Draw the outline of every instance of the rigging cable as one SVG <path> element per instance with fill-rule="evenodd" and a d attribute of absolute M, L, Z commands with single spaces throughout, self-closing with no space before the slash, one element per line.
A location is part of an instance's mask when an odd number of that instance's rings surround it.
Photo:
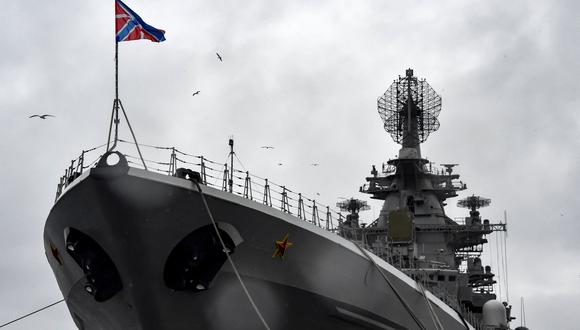
<path fill-rule="evenodd" d="M 0 328 L 2 328 L 6 326 L 21 320 L 39 312 L 58 304 L 64 301 L 64 299 L 62 299 L 60 300 L 55 302 L 36 310 L 23 316 L 17 318 L 11 321 L 0 325 Z"/>
<path fill-rule="evenodd" d="M 217 225 L 214 219 L 212 214 L 199 183 L 195 180 L 192 180 L 197 187 L 199 192 L 205 208 L 208 214 L 218 238 L 223 248 L 229 262 L 237 278 L 240 283 L 242 288 L 251 304 L 257 315 L 267 330 L 270 330 L 270 328 L 266 322 L 252 298 L 241 277 L 234 263 L 222 238 Z"/>
<path fill-rule="evenodd" d="M 420 329 L 425 330 L 427 329 L 422 323 L 409 306 L 404 300 L 403 298 L 398 292 L 390 281 L 382 271 L 371 256 L 359 245 L 353 242 L 354 245 L 357 246 L 364 256 L 370 260 L 371 262 L 379 272 L 388 285 L 404 307 L 409 313 L 415 322 L 416 322 Z"/>
<path fill-rule="evenodd" d="M 506 295 L 506 299 L 508 303 L 509 301 L 509 291 L 508 270 L 507 249 L 507 212 L 504 213 L 506 227 L 506 231 L 504 233 L 503 231 L 504 248 L 505 268 L 505 277 Z"/>
<path fill-rule="evenodd" d="M 132 136 L 135 143 L 136 148 L 143 164 L 143 165 L 146 171 L 147 169 L 147 165 L 146 165 L 139 147 L 139 145 L 137 141 L 131 125 L 128 119 L 128 117 L 120 100 L 118 100 L 118 104 L 120 107 L 122 111 Z M 117 141 L 118 140 L 117 135 L 115 135 L 115 146 Z M 117 116 L 118 114 L 118 108 L 117 110 Z"/>
<path fill-rule="evenodd" d="M 506 297 L 506 302 L 509 302 L 508 280 L 507 273 L 507 262 L 506 257 L 505 232 L 502 232 L 500 238 L 501 256 L 503 272 L 504 281 L 504 285 Z"/>
<path fill-rule="evenodd" d="M 247 170 L 239 158 L 235 152 L 233 154 L 236 158 L 244 170 L 247 171 Z"/>
<path fill-rule="evenodd" d="M 503 238 L 504 234 L 502 231 L 501 234 L 500 232 L 498 238 L 500 241 L 500 251 L 502 267 L 502 275 L 504 279 L 504 288 L 506 295 L 506 301 L 508 301 L 507 296 L 507 285 L 506 281 L 507 281 L 506 277 L 505 264 L 505 260 L 504 256 L 505 254 L 505 250 Z"/>
<path fill-rule="evenodd" d="M 494 236 L 495 237 L 496 249 L 497 266 L 498 270 L 497 272 L 499 293 L 500 302 L 502 299 L 502 288 L 501 281 L 502 275 L 501 277 L 502 272 L 500 260 L 499 255 L 499 240 L 498 236 L 499 234 L 497 231 Z"/>

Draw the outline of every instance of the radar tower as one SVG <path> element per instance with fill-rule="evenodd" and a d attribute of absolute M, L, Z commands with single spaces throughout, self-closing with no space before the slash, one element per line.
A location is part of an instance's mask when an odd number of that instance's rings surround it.
<path fill-rule="evenodd" d="M 470 209 L 470 214 L 472 217 L 477 216 L 479 216 L 479 212 L 476 210 L 483 207 L 486 207 L 490 205 L 491 201 L 490 199 L 479 196 L 478 196 L 473 195 L 458 201 L 457 206 L 459 207 L 466 208 Z"/>
<path fill-rule="evenodd" d="M 358 213 L 361 211 L 369 210 L 370 208 L 366 201 L 359 200 L 354 198 L 350 198 L 339 202 L 335 205 L 342 211 L 347 211 L 351 213 L 347 215 L 347 219 L 344 224 L 353 228 L 359 227 L 359 217 Z"/>
<path fill-rule="evenodd" d="M 354 198 L 350 198 L 337 203 L 336 206 L 341 210 L 351 212 L 352 214 L 356 214 L 360 211 L 363 211 L 371 209 L 370 208 L 366 201 L 359 200 Z"/>
<path fill-rule="evenodd" d="M 399 76 L 378 100 L 378 111 L 384 124 L 385 130 L 390 134 L 394 141 L 400 144 L 405 148 L 412 148 L 416 149 L 420 158 L 420 144 L 426 140 L 430 133 L 438 130 L 440 125 L 437 117 L 441 110 L 441 98 L 425 80 L 414 77 L 412 69 L 406 69 L 406 77 Z"/>

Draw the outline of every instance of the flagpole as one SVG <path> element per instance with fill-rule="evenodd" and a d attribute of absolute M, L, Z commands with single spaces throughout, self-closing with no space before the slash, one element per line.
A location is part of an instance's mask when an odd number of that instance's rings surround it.
<path fill-rule="evenodd" d="M 145 171 L 147 166 L 140 150 L 139 146 L 125 110 L 119 98 L 118 85 L 118 52 L 119 34 L 121 32 L 117 30 L 118 19 L 122 20 L 126 20 L 125 23 L 131 22 L 131 25 L 124 25 L 121 31 L 127 33 L 131 33 L 137 29 L 136 31 L 141 31 L 140 37 L 131 36 L 125 33 L 120 41 L 134 40 L 143 38 L 158 42 L 165 40 L 163 30 L 158 30 L 144 23 L 139 16 L 119 0 L 115 0 L 115 97 L 110 122 L 107 143 L 107 151 L 109 152 L 115 148 L 119 140 L 118 136 L 119 116 L 119 107 L 122 111 L 134 141 Z M 110 146 L 113 121 L 115 125 L 115 130 L 113 144 Z M 143 29 L 155 30 L 152 35 L 150 31 L 146 31 L 148 36 L 144 37 Z M 128 26 L 132 29 L 129 31 L 124 29 Z"/>
<path fill-rule="evenodd" d="M 115 100 L 118 100 L 118 42 L 115 35 Z"/>
<path fill-rule="evenodd" d="M 118 42 L 115 35 L 115 97 L 112 110 L 109 128 L 107 143 L 107 152 L 115 148 L 117 143 L 118 137 L 118 132 L 119 116 L 118 111 L 119 107 L 118 84 Z M 110 148 L 112 126 L 114 121 L 115 125 L 115 129 L 113 145 Z"/>
<path fill-rule="evenodd" d="M 135 143 L 136 148 L 145 170 L 148 169 L 143 157 L 134 133 L 126 113 L 122 104 L 119 98 L 118 89 L 118 41 L 115 35 L 115 98 L 113 108 L 113 113 L 110 120 L 113 120 L 113 116 L 115 117 L 114 121 L 115 125 L 115 132 L 113 144 L 110 150 L 107 144 L 107 150 L 109 151 L 116 147 L 118 139 L 118 125 L 120 121 L 119 118 L 119 107 L 123 112 L 123 114 Z M 109 137 L 108 141 L 109 143 L 111 132 L 111 124 L 109 132 Z"/>
<path fill-rule="evenodd" d="M 116 36 L 115 37 L 115 99 L 114 103 L 115 119 L 115 135 L 114 144 L 113 144 L 115 147 L 118 140 L 118 135 L 119 113 L 119 101 L 120 103 L 118 92 L 118 42 Z"/>

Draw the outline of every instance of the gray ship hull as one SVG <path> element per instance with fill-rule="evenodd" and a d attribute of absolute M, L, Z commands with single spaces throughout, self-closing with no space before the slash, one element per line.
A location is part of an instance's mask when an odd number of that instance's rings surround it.
<path fill-rule="evenodd" d="M 47 219 L 44 236 L 46 254 L 73 318 L 79 329 L 259 329 L 264 328 L 227 261 L 221 267 L 206 290 L 175 290 L 168 288 L 164 278 L 164 268 L 173 249 L 187 234 L 211 223 L 195 184 L 187 180 L 121 166 L 93 168 L 75 180 L 56 202 Z M 352 242 L 291 215 L 239 196 L 201 185 L 214 218 L 232 237 L 236 245 L 231 257 L 243 281 L 270 329 L 420 329 L 419 322 L 429 329 L 437 329 L 427 301 L 414 281 L 381 259 L 369 253 L 419 321 L 414 319 L 371 261 Z M 104 250 L 116 268 L 123 287 L 111 297 L 99 302 L 86 289 L 87 275 L 66 246 L 66 233 L 72 228 L 86 234 Z M 445 329 L 472 329 L 457 312 L 431 294 L 425 292 L 434 312 Z M 286 234 L 293 245 L 286 250 L 283 258 L 273 257 L 276 241 L 282 239 Z"/>

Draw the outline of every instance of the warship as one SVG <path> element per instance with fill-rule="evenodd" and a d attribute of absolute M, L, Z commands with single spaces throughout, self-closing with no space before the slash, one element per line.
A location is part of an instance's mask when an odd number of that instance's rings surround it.
<path fill-rule="evenodd" d="M 493 223 L 481 217 L 479 209 L 490 204 L 489 199 L 473 195 L 459 201 L 457 205 L 469 209 L 469 215 L 461 219 L 451 219 L 444 211 L 445 202 L 467 188 L 454 171 L 455 164 L 443 164 L 439 169 L 421 156 L 421 144 L 440 126 L 437 117 L 441 109 L 441 98 L 424 79 L 418 79 L 410 68 L 378 98 L 378 111 L 386 130 L 401 147 L 397 156 L 381 166 L 374 166 L 358 190 L 384 202 L 379 217 L 363 223 L 358 213 L 369 208 L 367 202 L 352 198 L 338 202 L 336 210 L 285 186 L 234 168 L 234 140 L 229 140 L 230 155 L 226 163 L 220 163 L 170 147 L 144 145 L 119 139 L 116 130 L 112 145 L 84 151 L 71 163 L 58 183 L 56 199 L 45 224 L 44 243 L 47 257 L 74 322 L 79 329 L 403 329 L 509 329 L 511 306 L 497 300 L 493 287 L 496 282 L 491 267 L 482 265 L 481 255 L 488 236 L 495 231 L 506 231 L 506 223 Z M 139 147 L 167 153 L 167 161 L 143 159 Z M 137 147 L 138 157 L 120 151 L 120 143 Z M 115 98 L 114 111 L 117 126 L 120 101 Z M 93 153 L 97 159 L 89 165 L 85 159 Z"/>

